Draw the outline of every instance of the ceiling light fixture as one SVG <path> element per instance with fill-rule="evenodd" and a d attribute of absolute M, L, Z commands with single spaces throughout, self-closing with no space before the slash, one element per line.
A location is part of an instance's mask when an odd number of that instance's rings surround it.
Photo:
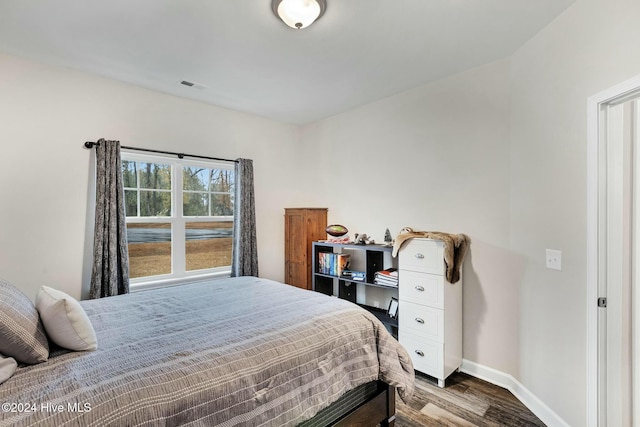
<path fill-rule="evenodd" d="M 272 9 L 275 15 L 281 19 L 285 24 L 292 28 L 297 29 L 306 28 L 323 15 L 326 9 L 326 0 L 272 0 Z"/>

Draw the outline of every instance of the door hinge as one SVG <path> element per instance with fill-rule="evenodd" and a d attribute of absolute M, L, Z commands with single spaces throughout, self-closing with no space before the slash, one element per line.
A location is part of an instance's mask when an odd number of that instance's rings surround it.
<path fill-rule="evenodd" d="M 602 307 L 606 308 L 607 306 L 607 298 L 605 297 L 599 297 L 597 303 L 598 301 L 598 307 Z"/>

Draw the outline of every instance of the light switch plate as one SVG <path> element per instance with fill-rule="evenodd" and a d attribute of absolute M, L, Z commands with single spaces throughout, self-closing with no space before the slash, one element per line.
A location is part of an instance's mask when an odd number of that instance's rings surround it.
<path fill-rule="evenodd" d="M 546 249 L 546 268 L 562 271 L 562 253 L 558 250 Z"/>

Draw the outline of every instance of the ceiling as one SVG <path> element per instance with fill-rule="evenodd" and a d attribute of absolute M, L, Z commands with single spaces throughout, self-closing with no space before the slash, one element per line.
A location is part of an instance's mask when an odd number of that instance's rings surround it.
<path fill-rule="evenodd" d="M 269 0 L 0 0 L 0 52 L 85 71 L 155 90 L 289 123 L 300 124 L 312 122 L 455 73 L 508 56 L 569 6 L 574 0 L 328 0 L 326 13 L 315 24 L 304 30 L 292 30 L 273 15 Z M 180 84 L 183 79 L 197 84 L 193 88 Z"/>

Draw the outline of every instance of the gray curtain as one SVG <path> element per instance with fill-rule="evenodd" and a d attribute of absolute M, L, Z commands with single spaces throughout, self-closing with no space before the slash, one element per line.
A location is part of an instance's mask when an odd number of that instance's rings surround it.
<path fill-rule="evenodd" d="M 119 141 L 108 141 L 100 138 L 96 147 L 96 210 L 95 214 L 94 257 L 89 298 L 92 299 L 129 293 L 129 261 L 125 221 L 123 181 L 121 168 L 120 145 Z"/>
<path fill-rule="evenodd" d="M 258 276 L 258 264 L 256 230 L 254 192 L 253 165 L 252 160 L 248 159 L 237 159 L 235 166 L 235 186 L 234 209 L 233 247 L 232 254 L 231 277 L 242 276 Z"/>

